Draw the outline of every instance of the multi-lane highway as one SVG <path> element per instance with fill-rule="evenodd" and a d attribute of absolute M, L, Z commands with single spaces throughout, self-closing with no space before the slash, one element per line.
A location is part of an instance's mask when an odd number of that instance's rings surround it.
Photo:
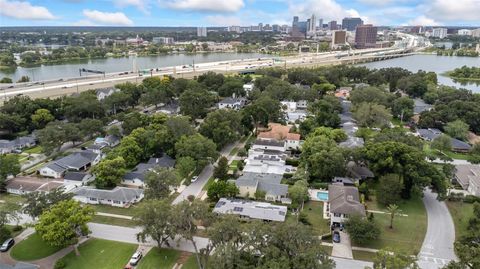
<path fill-rule="evenodd" d="M 0 86 L 0 100 L 5 100 L 13 96 L 21 94 L 30 96 L 34 98 L 45 97 L 55 97 L 98 88 L 114 86 L 116 84 L 128 81 L 133 82 L 140 82 L 144 77 L 153 76 L 171 75 L 175 77 L 180 77 L 191 78 L 206 72 L 211 71 L 222 73 L 237 72 L 247 70 L 252 70 L 264 67 L 275 66 L 285 67 L 308 66 L 313 66 L 346 63 L 351 63 L 404 55 L 405 53 L 413 51 L 421 46 L 416 37 L 402 34 L 402 41 L 396 42 L 394 46 L 387 48 L 382 48 L 355 50 L 341 52 L 307 53 L 288 57 L 248 59 L 216 62 L 197 64 L 194 66 L 177 66 L 165 67 L 158 69 L 154 68 L 150 74 L 140 74 L 129 71 L 119 72 L 102 75 L 96 75 L 85 78 L 64 78 L 52 81 L 44 81 L 25 83 L 8 84 Z"/>

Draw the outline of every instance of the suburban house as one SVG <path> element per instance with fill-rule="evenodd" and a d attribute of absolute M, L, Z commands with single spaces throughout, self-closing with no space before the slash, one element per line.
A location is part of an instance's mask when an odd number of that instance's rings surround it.
<path fill-rule="evenodd" d="M 425 111 L 429 111 L 431 110 L 433 106 L 425 103 L 422 99 L 418 98 L 415 98 L 414 101 L 414 109 L 413 111 L 414 115 L 417 115 Z"/>
<path fill-rule="evenodd" d="M 261 139 L 257 139 L 251 147 L 253 149 L 259 149 L 277 151 L 285 151 L 285 144 L 287 144 L 283 141 L 269 140 Z"/>
<path fill-rule="evenodd" d="M 268 201 L 276 202 L 280 202 L 288 204 L 292 202 L 287 198 L 288 194 L 288 185 L 280 183 L 283 176 L 276 174 L 266 174 L 258 173 L 246 172 L 236 180 L 235 179 L 235 183 L 239 190 L 240 196 L 254 198 L 257 191 L 261 191 L 265 193 L 264 199 Z"/>
<path fill-rule="evenodd" d="M 334 94 L 336 98 L 337 97 L 343 99 L 348 99 L 350 97 L 350 93 L 352 90 L 352 88 L 350 87 L 340 87 L 340 88 L 336 90 Z"/>
<path fill-rule="evenodd" d="M 46 165 L 38 170 L 39 174 L 45 177 L 62 178 L 65 173 L 70 170 L 77 171 L 87 170 L 88 168 L 97 164 L 101 159 L 102 155 L 88 150 L 83 150 L 85 151 L 76 152 L 64 157 L 57 160 L 51 162 Z"/>
<path fill-rule="evenodd" d="M 300 134 L 290 133 L 291 126 L 287 126 L 276 123 L 269 123 L 269 130 L 264 132 L 260 132 L 257 136 L 258 140 L 279 141 L 285 141 L 285 149 L 298 149 L 301 147 L 300 138 Z"/>
<path fill-rule="evenodd" d="M 226 98 L 225 98 L 219 102 L 218 103 L 218 108 L 221 109 L 231 109 L 238 110 L 242 108 L 246 103 L 246 99 L 244 98 L 240 98 L 228 97 Z"/>
<path fill-rule="evenodd" d="M 91 181 L 95 180 L 95 176 L 91 174 L 84 172 L 67 171 L 63 177 L 64 181 L 64 185 L 78 187 L 87 185 Z"/>
<path fill-rule="evenodd" d="M 246 83 L 248 84 L 244 84 L 243 87 L 243 88 L 247 95 L 248 95 L 252 92 L 254 88 L 254 84 L 252 83 Z"/>
<path fill-rule="evenodd" d="M 424 140 L 428 141 L 432 141 L 443 134 L 440 130 L 433 128 L 429 128 L 427 129 L 418 129 L 417 132 L 418 136 L 419 136 Z M 457 152 L 468 152 L 472 149 L 471 145 L 455 138 L 451 138 L 452 151 Z"/>
<path fill-rule="evenodd" d="M 21 150 L 23 149 L 32 147 L 36 145 L 36 140 L 34 136 L 22 136 L 24 137 L 19 137 L 13 140 L 0 140 L 0 154 L 6 154 Z"/>
<path fill-rule="evenodd" d="M 295 123 L 298 121 L 304 121 L 307 116 L 307 111 L 305 110 L 306 106 L 306 101 L 302 100 L 300 104 L 300 102 L 288 101 L 282 101 L 281 103 L 283 112 L 285 113 L 288 123 Z M 305 105 L 305 108 L 300 108 L 300 106 L 302 106 Z"/>
<path fill-rule="evenodd" d="M 368 178 L 373 178 L 374 176 L 373 172 L 364 164 L 360 164 L 353 161 L 351 161 L 347 163 L 346 171 L 347 169 L 347 175 L 357 180 L 364 180 Z"/>
<path fill-rule="evenodd" d="M 91 187 L 80 187 L 71 191 L 74 195 L 73 199 L 83 203 L 90 204 L 102 204 L 114 206 L 119 207 L 127 207 L 140 201 L 144 196 L 143 189 L 133 188 L 119 187 L 109 190 L 98 189 Z"/>
<path fill-rule="evenodd" d="M 94 144 L 94 145 L 106 147 L 114 147 L 118 145 L 120 143 L 121 139 L 120 137 L 113 135 L 108 135 L 104 137 L 99 137 L 95 139 Z"/>
<path fill-rule="evenodd" d="M 171 102 L 162 106 L 157 110 L 156 109 L 156 113 L 163 113 L 169 115 L 176 115 L 180 113 L 180 106 L 178 102 L 179 101 L 173 101 Z"/>
<path fill-rule="evenodd" d="M 131 171 L 125 174 L 122 183 L 126 185 L 130 185 L 138 187 L 143 187 L 144 185 L 145 176 L 149 170 L 150 171 L 156 168 L 164 168 L 173 169 L 175 165 L 176 160 L 167 155 L 163 155 L 162 157 L 156 158 L 150 158 L 147 163 L 140 163 Z"/>
<path fill-rule="evenodd" d="M 334 227 L 338 226 L 343 223 L 352 215 L 359 215 L 363 217 L 366 216 L 365 206 L 360 202 L 360 198 L 359 193 L 357 188 L 353 186 L 346 186 L 342 184 L 330 184 L 328 187 L 328 194 L 327 211 L 330 217 L 330 225 Z"/>
<path fill-rule="evenodd" d="M 98 101 L 102 101 L 102 100 L 116 92 L 119 92 L 120 90 L 116 88 L 112 87 L 110 87 L 106 88 L 96 89 L 95 91 L 97 98 Z"/>
<path fill-rule="evenodd" d="M 468 191 L 471 195 L 480 196 L 480 165 L 470 164 L 463 165 L 456 165 L 455 167 L 456 171 L 455 172 L 454 179 L 464 190 Z"/>
<path fill-rule="evenodd" d="M 63 186 L 63 182 L 61 181 L 41 179 L 36 178 L 32 177 L 16 177 L 6 181 L 6 189 L 7 193 L 21 195 L 39 191 L 48 192 L 55 189 L 59 188 Z"/>
<path fill-rule="evenodd" d="M 246 219 L 257 219 L 267 221 L 273 221 L 284 222 L 286 217 L 287 211 L 287 207 L 285 206 L 272 205 L 272 204 L 264 202 L 259 202 L 247 200 L 239 199 L 233 199 L 221 198 L 214 207 L 213 212 L 219 214 L 234 214 Z"/>

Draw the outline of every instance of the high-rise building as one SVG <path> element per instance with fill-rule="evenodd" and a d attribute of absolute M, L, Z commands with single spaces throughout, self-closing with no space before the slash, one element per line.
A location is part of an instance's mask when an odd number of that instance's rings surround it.
<path fill-rule="evenodd" d="M 361 18 L 357 18 L 347 17 L 342 20 L 342 29 L 346 29 L 348 31 L 355 31 L 356 27 L 359 25 L 363 25 L 363 21 Z"/>
<path fill-rule="evenodd" d="M 232 32 L 241 33 L 241 27 L 239 26 L 229 26 L 228 29 L 229 32 Z"/>
<path fill-rule="evenodd" d="M 467 36 L 468 36 L 472 35 L 472 30 L 466 29 L 459 29 L 457 33 L 458 35 Z"/>
<path fill-rule="evenodd" d="M 322 29 L 323 27 L 323 19 L 319 19 L 319 28 Z"/>
<path fill-rule="evenodd" d="M 442 39 L 446 37 L 447 37 L 448 29 L 446 28 L 434 28 L 432 31 L 432 36 L 438 38 Z"/>
<path fill-rule="evenodd" d="M 337 22 L 338 21 L 332 20 L 334 21 L 330 21 L 328 24 L 329 31 L 330 30 L 336 30 L 338 29 Z"/>
<path fill-rule="evenodd" d="M 472 37 L 480 37 L 480 28 L 477 29 L 473 30 L 472 31 Z"/>
<path fill-rule="evenodd" d="M 293 18 L 292 27 L 298 26 L 299 18 L 298 16 L 294 16 Z"/>
<path fill-rule="evenodd" d="M 355 47 L 360 49 L 367 48 L 375 48 L 376 46 L 377 32 L 377 28 L 370 24 L 365 24 L 367 25 L 361 25 L 357 26 L 356 30 L 355 39 Z"/>
<path fill-rule="evenodd" d="M 157 44 L 166 44 L 170 45 L 175 43 L 174 38 L 170 37 L 153 37 L 152 39 L 152 43 Z"/>
<path fill-rule="evenodd" d="M 332 38 L 331 47 L 334 49 L 346 45 L 346 41 L 347 33 L 345 30 L 336 30 L 332 32 Z"/>
<path fill-rule="evenodd" d="M 197 27 L 197 37 L 207 37 L 207 28 L 205 27 Z"/>
<path fill-rule="evenodd" d="M 317 20 L 315 15 L 313 13 L 311 17 L 309 20 L 307 32 L 315 32 L 316 30 L 316 24 Z"/>

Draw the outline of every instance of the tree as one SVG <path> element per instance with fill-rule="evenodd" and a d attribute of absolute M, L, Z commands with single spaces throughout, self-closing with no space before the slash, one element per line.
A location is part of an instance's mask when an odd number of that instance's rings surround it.
<path fill-rule="evenodd" d="M 219 149 L 223 148 L 226 145 L 235 141 L 239 138 L 241 133 L 243 133 L 243 129 L 241 123 L 241 117 L 240 113 L 234 110 L 217 110 L 207 114 L 207 116 L 202 124 L 201 124 L 199 132 L 206 137 L 212 139 L 217 145 Z"/>
<path fill-rule="evenodd" d="M 98 164 L 92 168 L 92 172 L 96 177 L 95 181 L 95 185 L 99 188 L 105 188 L 114 187 L 121 182 L 122 179 L 126 172 L 126 167 L 124 159 L 121 157 L 117 157 L 113 159 L 104 159 Z"/>
<path fill-rule="evenodd" d="M 79 237 L 87 235 L 89 231 L 87 224 L 92 218 L 94 214 L 94 210 L 89 206 L 82 206 L 79 202 L 72 200 L 65 200 L 54 205 L 48 210 L 41 215 L 35 227 L 36 231 L 46 243 L 52 246 L 58 246 L 63 247 L 76 244 Z M 78 251 L 75 245 L 76 253 Z"/>
<path fill-rule="evenodd" d="M 53 115 L 51 114 L 49 110 L 45 109 L 39 109 L 34 112 L 36 113 L 31 116 L 32 123 L 39 129 L 44 128 L 46 124 L 54 120 L 55 119 Z"/>
<path fill-rule="evenodd" d="M 172 210 L 172 206 L 168 201 L 162 200 L 147 200 L 137 209 L 134 219 L 138 225 L 142 227 L 142 231 L 136 235 L 139 241 L 145 242 L 148 237 L 150 237 L 157 243 L 157 247 L 160 248 L 166 245 L 170 247 L 169 240 L 174 240 L 176 233 L 175 228 L 172 224 L 172 219 L 175 219 L 175 214 Z"/>
<path fill-rule="evenodd" d="M 125 162 L 126 167 L 132 167 L 139 163 L 143 156 L 142 154 L 143 152 L 142 150 L 133 136 L 127 136 L 122 139 L 120 144 L 118 148 L 118 152 Z"/>
<path fill-rule="evenodd" d="M 393 251 L 389 249 L 380 249 L 376 254 L 374 260 L 373 268 L 376 269 L 418 269 L 419 267 L 416 261 L 416 257 L 409 255 L 397 250 Z"/>
<path fill-rule="evenodd" d="M 16 155 L 0 155 L 0 192 L 3 192 L 5 187 L 5 182 L 6 178 L 10 175 L 14 175 L 14 176 L 20 173 L 20 166 L 18 158 Z"/>
<path fill-rule="evenodd" d="M 386 207 L 387 211 L 390 215 L 390 229 L 393 229 L 393 224 L 394 218 L 395 216 L 400 214 L 401 212 L 401 211 L 398 206 L 399 205 L 393 204 L 391 204 Z"/>
<path fill-rule="evenodd" d="M 188 157 L 182 157 L 178 159 L 177 160 L 175 167 L 175 168 L 181 177 L 182 179 L 186 178 L 195 170 L 196 166 L 196 162 L 193 158 L 186 156 Z"/>
<path fill-rule="evenodd" d="M 468 135 L 469 129 L 469 125 L 464 122 L 463 121 L 458 119 L 452 122 L 448 122 L 445 126 L 444 128 L 446 133 L 452 137 L 463 140 L 466 140 Z"/>
<path fill-rule="evenodd" d="M 218 154 L 216 150 L 216 146 L 213 141 L 199 134 L 195 134 L 190 136 L 182 136 L 179 141 L 175 144 L 176 156 L 177 159 L 184 157 L 191 157 L 197 162 L 197 166 L 201 167 L 205 165 L 209 162 L 211 162 L 217 158 Z"/>
<path fill-rule="evenodd" d="M 18 83 L 22 83 L 31 81 L 30 80 L 30 78 L 29 77 L 24 75 L 24 76 L 21 77 L 17 82 Z"/>
<path fill-rule="evenodd" d="M 153 170 L 146 173 L 145 180 L 146 185 L 145 194 L 146 198 L 151 199 L 163 199 L 169 196 L 172 187 L 178 186 L 179 182 L 179 177 L 175 171 L 165 168 L 156 168 Z"/>
<path fill-rule="evenodd" d="M 421 97 L 427 92 L 428 88 L 428 84 L 427 82 L 422 75 L 416 74 L 405 77 L 398 80 L 398 84 L 397 85 L 399 89 L 407 93 L 409 96 L 414 97 Z"/>
<path fill-rule="evenodd" d="M 345 228 L 352 240 L 354 242 L 358 244 L 364 244 L 370 242 L 379 238 L 381 231 L 378 224 L 374 220 L 370 221 L 358 215 L 351 215 L 345 223 Z"/>
<path fill-rule="evenodd" d="M 401 198 L 401 193 L 403 186 L 400 176 L 395 174 L 388 174 L 380 177 L 378 186 L 376 192 L 376 196 L 378 203 L 383 204 L 381 205 L 387 206 L 391 204 L 395 204 L 399 202 Z"/>
<path fill-rule="evenodd" d="M 234 197 L 239 194 L 239 190 L 234 183 L 230 183 L 225 181 L 218 181 L 213 183 L 208 187 L 207 192 L 207 193 L 209 200 L 217 202 L 220 198 L 230 198 Z"/>
<path fill-rule="evenodd" d="M 345 141 L 348 137 L 345 132 L 341 129 L 334 129 L 327 127 L 317 127 L 308 135 L 313 136 L 323 136 L 333 140 L 338 143 Z"/>
<path fill-rule="evenodd" d="M 371 103 L 362 103 L 355 107 L 353 113 L 353 117 L 357 120 L 359 125 L 363 127 L 377 127 L 384 128 L 389 126 L 392 117 L 389 111 L 382 105 L 375 104 Z"/>
<path fill-rule="evenodd" d="M 92 119 L 86 118 L 88 119 L 84 119 L 77 125 L 80 130 L 81 135 L 84 137 L 90 138 L 94 136 L 94 135 L 98 135 L 102 133 L 103 131 L 103 127 L 104 125 L 102 121 L 97 119 Z"/>
<path fill-rule="evenodd" d="M 433 140 L 431 143 L 431 148 L 441 151 L 451 151 L 452 147 L 451 137 L 447 136 L 449 135 L 442 134 L 434 139 Z"/>
<path fill-rule="evenodd" d="M 353 90 L 350 95 L 350 99 L 351 101 L 354 105 L 358 105 L 362 103 L 372 103 L 385 106 L 386 107 L 388 106 L 390 98 L 391 98 L 391 94 L 379 88 L 375 87 L 361 87 L 363 88 L 358 88 Z"/>
<path fill-rule="evenodd" d="M 193 119 L 202 118 L 207 114 L 207 110 L 214 104 L 215 99 L 213 95 L 205 89 L 201 87 L 197 87 L 197 88 L 185 90 L 179 97 L 180 109 L 182 114 L 192 117 Z"/>
<path fill-rule="evenodd" d="M 300 161 L 301 166 L 307 169 L 312 179 L 318 179 L 324 181 L 329 181 L 336 176 L 343 176 L 345 173 L 345 160 L 343 155 L 334 140 L 328 138 L 324 136 L 308 136 L 302 147 L 302 153 Z"/>
<path fill-rule="evenodd" d="M 410 98 L 406 96 L 402 97 L 401 97 L 394 100 L 392 106 L 392 112 L 393 116 L 401 120 L 402 121 L 408 121 L 413 115 L 414 101 Z"/>
<path fill-rule="evenodd" d="M 23 207 L 23 213 L 27 214 L 34 219 L 35 219 L 51 207 L 59 202 L 71 199 L 74 195 L 71 193 L 66 193 L 63 188 L 58 188 L 52 190 L 48 192 L 32 192 L 25 195 L 24 196 L 26 200 Z"/>
<path fill-rule="evenodd" d="M 292 201 L 292 206 L 300 211 L 303 206 L 305 201 L 307 201 L 309 197 L 308 192 L 308 182 L 305 180 L 299 180 L 294 183 L 294 185 L 289 188 L 288 193 Z M 299 215 L 298 213 L 297 216 Z"/>
<path fill-rule="evenodd" d="M 3 77 L 0 81 L 0 83 L 13 83 L 12 79 L 7 77 Z"/>
<path fill-rule="evenodd" d="M 234 95 L 237 97 L 244 96 L 246 94 L 244 89 L 243 88 L 243 82 L 240 78 L 236 77 L 232 77 L 234 78 L 227 78 L 223 84 L 223 85 L 219 87 L 218 92 L 219 96 L 224 97 L 230 97 Z"/>
<path fill-rule="evenodd" d="M 9 114 L 0 112 L 0 130 L 2 130 L 6 131 L 10 133 L 16 132 L 22 130 L 24 130 L 26 126 L 26 120 L 20 116 L 15 114 Z"/>
<path fill-rule="evenodd" d="M 228 173 L 229 167 L 228 163 L 228 159 L 224 156 L 223 156 L 221 157 L 220 157 L 216 166 L 215 166 L 213 174 L 214 178 L 217 178 L 221 180 L 227 180 L 229 176 Z"/>

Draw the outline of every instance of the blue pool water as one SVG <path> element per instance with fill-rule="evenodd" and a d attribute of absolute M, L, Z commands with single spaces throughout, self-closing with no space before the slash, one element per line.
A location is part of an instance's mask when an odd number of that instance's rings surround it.
<path fill-rule="evenodd" d="M 317 198 L 322 201 L 328 201 L 328 192 L 323 192 L 319 191 L 318 193 L 317 191 Z"/>

